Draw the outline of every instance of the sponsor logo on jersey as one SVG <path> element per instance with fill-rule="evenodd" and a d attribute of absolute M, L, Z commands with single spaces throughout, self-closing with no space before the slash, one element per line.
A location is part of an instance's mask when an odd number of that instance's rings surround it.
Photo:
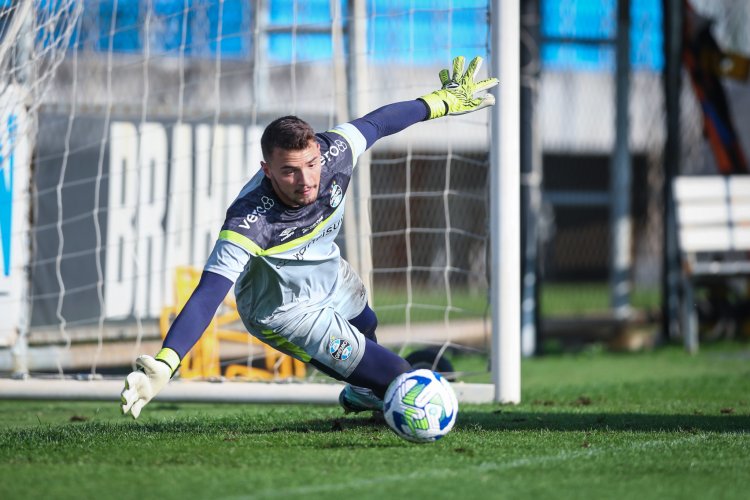
<path fill-rule="evenodd" d="M 339 139 L 334 141 L 332 146 L 330 147 L 328 151 L 323 152 L 321 164 L 324 165 L 336 157 L 340 154 L 348 149 L 348 144 L 344 141 Z"/>
<path fill-rule="evenodd" d="M 260 204 L 253 209 L 250 213 L 246 215 L 240 226 L 245 229 L 249 229 L 251 224 L 253 224 L 258 221 L 259 217 L 268 213 L 275 203 L 273 199 L 266 196 L 262 196 Z"/>
<path fill-rule="evenodd" d="M 336 208 L 341 202 L 343 198 L 343 191 L 341 187 L 334 181 L 332 185 L 330 199 L 330 207 Z"/>
<path fill-rule="evenodd" d="M 296 231 L 297 227 L 291 227 L 283 230 L 279 235 L 280 241 L 284 241 L 288 239 L 292 236 L 293 236 L 295 231 Z"/>
<path fill-rule="evenodd" d="M 331 356 L 335 359 L 340 361 L 344 361 L 348 359 L 352 353 L 353 349 L 352 345 L 346 340 L 334 337 L 331 337 L 329 344 L 329 352 Z"/>
<path fill-rule="evenodd" d="M 304 234 L 315 228 L 318 224 L 323 221 L 324 217 L 322 214 L 315 222 L 306 227 L 302 228 L 302 233 Z"/>
<path fill-rule="evenodd" d="M 307 244 L 294 254 L 294 257 L 298 260 L 304 260 L 304 255 L 309 248 L 316 243 L 321 239 L 334 233 L 340 228 L 343 221 L 343 216 L 336 221 L 331 225 L 327 227 L 317 235 L 310 240 Z"/>

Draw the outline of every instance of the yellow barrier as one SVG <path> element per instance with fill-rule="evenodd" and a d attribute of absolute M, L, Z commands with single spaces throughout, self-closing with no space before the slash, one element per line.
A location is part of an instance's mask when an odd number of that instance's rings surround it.
<path fill-rule="evenodd" d="M 270 380 L 305 376 L 306 368 L 304 363 L 281 353 L 261 342 L 245 331 L 234 330 L 226 327 L 240 320 L 235 301 L 229 296 L 222 302 L 229 311 L 218 314 L 214 317 L 201 338 L 189 353 L 181 360 L 180 375 L 184 378 L 209 378 L 221 376 L 219 353 L 220 341 L 257 345 L 263 348 L 265 359 L 265 369 L 236 364 L 229 365 L 223 375 L 228 378 L 241 378 L 249 380 Z M 163 308 L 160 321 L 161 338 L 165 337 L 174 318 L 182 309 L 200 280 L 201 271 L 187 266 L 180 266 L 175 271 L 175 305 Z"/>

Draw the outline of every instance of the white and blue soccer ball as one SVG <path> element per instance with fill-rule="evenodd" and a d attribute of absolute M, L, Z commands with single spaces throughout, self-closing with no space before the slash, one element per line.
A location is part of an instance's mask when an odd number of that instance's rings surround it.
<path fill-rule="evenodd" d="M 383 411 L 386 422 L 397 435 L 409 441 L 421 443 L 436 441 L 446 435 L 454 426 L 458 411 L 458 402 L 454 392 L 447 380 L 439 374 L 427 369 L 418 369 L 399 376 L 390 384 L 385 394 Z"/>

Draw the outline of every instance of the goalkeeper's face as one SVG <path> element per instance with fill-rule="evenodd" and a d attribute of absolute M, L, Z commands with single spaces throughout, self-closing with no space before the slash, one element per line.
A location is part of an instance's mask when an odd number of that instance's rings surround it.
<path fill-rule="evenodd" d="M 275 192 L 283 203 L 291 207 L 298 207 L 308 205 L 314 202 L 318 196 L 321 171 L 321 162 L 320 145 L 315 141 L 310 141 L 305 149 L 297 150 L 287 150 L 276 147 L 267 162 L 263 161 L 261 165 L 265 174 L 271 182 Z"/>

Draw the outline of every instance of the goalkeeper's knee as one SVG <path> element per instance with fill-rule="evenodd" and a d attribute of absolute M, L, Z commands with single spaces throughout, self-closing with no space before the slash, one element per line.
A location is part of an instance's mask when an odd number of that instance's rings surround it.
<path fill-rule="evenodd" d="M 366 303 L 365 307 L 359 315 L 354 318 L 349 320 L 349 323 L 367 338 L 375 342 L 377 342 L 375 331 L 378 325 L 377 317 L 374 311 Z"/>

